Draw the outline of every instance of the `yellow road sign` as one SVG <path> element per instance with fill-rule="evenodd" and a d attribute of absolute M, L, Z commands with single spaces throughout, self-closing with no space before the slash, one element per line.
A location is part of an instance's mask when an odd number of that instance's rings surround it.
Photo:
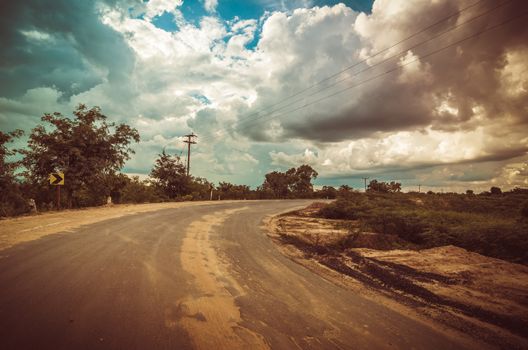
<path fill-rule="evenodd" d="M 51 185 L 64 185 L 65 181 L 64 173 L 60 172 L 50 173 L 49 180 Z"/>

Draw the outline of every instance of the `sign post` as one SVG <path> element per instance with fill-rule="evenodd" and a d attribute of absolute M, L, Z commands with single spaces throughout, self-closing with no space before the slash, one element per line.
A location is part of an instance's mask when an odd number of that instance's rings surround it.
<path fill-rule="evenodd" d="M 57 187 L 57 209 L 60 210 L 61 208 L 61 204 L 60 187 L 64 185 L 65 181 L 64 173 L 62 172 L 54 172 L 56 173 L 52 173 L 49 175 L 49 179 L 50 185 L 58 186 Z"/>

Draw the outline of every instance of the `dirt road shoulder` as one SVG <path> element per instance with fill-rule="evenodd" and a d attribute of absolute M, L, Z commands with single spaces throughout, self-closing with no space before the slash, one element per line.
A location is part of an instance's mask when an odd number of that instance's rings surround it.
<path fill-rule="evenodd" d="M 34 215 L 0 220 L 0 251 L 17 244 L 35 240 L 51 234 L 70 231 L 75 229 L 81 226 L 129 215 L 166 209 L 176 208 L 187 206 L 214 205 L 218 201 L 199 201 L 195 202 L 174 202 L 164 203 L 130 204 L 116 205 L 75 210 L 66 210 L 58 212 L 50 212 Z M 223 204 L 231 201 L 222 201 Z"/>
<path fill-rule="evenodd" d="M 282 252 L 291 259 L 332 282 L 433 327 L 458 338 L 473 338 L 467 342 L 482 341 L 492 347 L 525 348 L 528 339 L 523 336 L 527 321 L 524 294 L 528 289 L 528 270 L 525 266 L 487 257 L 452 246 L 421 250 L 401 250 L 342 247 L 338 244 L 350 234 L 342 222 L 312 217 L 303 213 L 294 212 L 269 218 L 266 223 L 266 231 Z M 385 242 L 372 234 L 356 239 L 361 243 L 379 245 Z"/>

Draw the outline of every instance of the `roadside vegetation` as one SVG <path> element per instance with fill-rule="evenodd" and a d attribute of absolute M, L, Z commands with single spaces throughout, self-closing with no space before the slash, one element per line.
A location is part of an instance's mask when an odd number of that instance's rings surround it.
<path fill-rule="evenodd" d="M 528 265 L 528 190 L 518 188 L 505 192 L 496 187 L 477 195 L 470 192 L 465 194 L 447 193 L 402 193 L 398 191 L 379 191 L 376 186 L 369 186 L 367 193 L 350 192 L 320 209 L 315 216 L 331 219 L 345 219 L 362 232 L 369 232 L 396 236 L 408 244 L 409 248 L 429 248 L 447 245 L 452 245 L 485 255 Z"/>
<path fill-rule="evenodd" d="M 477 195 L 468 190 L 466 194 L 401 193 L 401 183 L 372 180 L 366 193 L 360 193 L 345 184 L 338 188 L 327 186 L 315 191 L 312 184 L 319 174 L 306 164 L 283 172 L 273 171 L 265 175 L 262 185 L 253 190 L 248 186 L 222 182 L 215 184 L 204 178 L 188 176 L 182 158 L 162 151 L 154 160 L 148 179 L 144 180 L 121 173 L 121 169 L 133 153 L 133 145 L 140 140 L 139 132 L 128 125 L 111 123 L 98 107 L 89 108 L 81 103 L 70 117 L 58 113 L 44 114 L 41 119 L 42 123 L 34 128 L 27 136 L 27 144 L 19 150 L 11 145 L 24 135 L 21 130 L 0 133 L 0 217 L 16 216 L 33 211 L 56 210 L 57 188 L 49 184 L 49 173 L 64 172 L 66 180 L 61 189 L 61 201 L 63 208 L 78 208 L 105 205 L 110 197 L 113 203 L 148 203 L 197 200 L 252 199 L 284 199 L 305 198 L 338 199 L 318 210 L 317 216 L 348 221 L 352 230 L 344 245 L 355 244 L 359 232 L 372 232 L 398 238 L 396 248 L 406 244 L 410 247 L 427 248 L 451 244 L 486 255 L 528 264 L 528 190 L 519 188 L 503 193 L 497 186 Z"/>
<path fill-rule="evenodd" d="M 35 211 L 57 210 L 57 187 L 49 184 L 50 173 L 61 172 L 65 174 L 65 184 L 61 186 L 60 199 L 62 208 L 80 208 L 107 204 L 108 198 L 114 203 L 151 203 L 172 201 L 242 199 L 335 198 L 336 194 L 326 188 L 322 191 L 314 191 L 312 183 L 318 173 L 307 164 L 284 172 L 274 171 L 266 174 L 262 185 L 253 190 L 248 186 L 221 182 L 216 185 L 206 179 L 187 175 L 183 160 L 179 156 L 168 154 L 163 150 L 153 162 L 152 169 L 147 180 L 125 175 L 121 170 L 134 151 L 132 146 L 140 140 L 139 132 L 128 125 L 110 123 L 99 107 L 89 108 L 82 104 L 77 107 L 72 116 L 65 116 L 59 113 L 47 113 L 42 116 L 40 125 L 36 126 L 27 136 L 27 144 L 19 149 L 13 147 L 14 143 L 25 135 L 22 130 L 0 133 L 0 217 L 16 216 Z"/>

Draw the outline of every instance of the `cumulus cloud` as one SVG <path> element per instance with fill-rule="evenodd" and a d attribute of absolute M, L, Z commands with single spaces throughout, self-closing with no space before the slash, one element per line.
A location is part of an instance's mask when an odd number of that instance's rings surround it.
<path fill-rule="evenodd" d="M 56 87 L 67 97 L 92 87 L 106 80 L 121 81 L 126 79 L 134 64 L 134 58 L 121 35 L 99 21 L 98 8 L 94 2 L 77 0 L 60 0 L 47 3 L 32 0 L 22 2 L 4 1 L 0 6 L 2 17 L 0 25 L 0 45 L 2 49 L 0 53 L 0 95 L 7 97 L 19 96 L 29 89 L 43 86 Z M 115 1 L 107 0 L 108 6 L 115 6 Z"/>
<path fill-rule="evenodd" d="M 215 12 L 218 5 L 218 0 L 204 0 L 204 6 L 206 10 L 206 11 L 211 12 Z"/>
<path fill-rule="evenodd" d="M 45 6 L 38 1 L 7 2 L 0 7 L 5 19 L 0 25 L 0 80 L 0 122 L 5 130 L 16 124 L 27 129 L 44 112 L 70 112 L 78 102 L 101 106 L 113 120 L 125 121 L 140 130 L 142 138 L 135 157 L 127 164 L 127 172 L 148 172 L 157 153 L 168 145 L 176 154 L 184 146 L 178 137 L 194 130 L 199 136 L 193 159 L 193 171 L 214 181 L 227 180 L 257 185 L 265 172 L 309 163 L 320 172 L 320 181 L 359 177 L 364 174 L 402 178 L 436 185 L 492 182 L 519 185 L 526 166 L 528 93 L 526 27 L 521 19 L 454 46 L 454 42 L 509 19 L 527 10 L 522 2 L 499 3 L 483 2 L 398 45 L 393 45 L 437 20 L 466 7 L 469 3 L 452 0 L 430 1 L 376 0 L 371 13 L 359 13 L 344 5 L 312 7 L 313 1 L 266 1 L 265 8 L 274 9 L 258 19 L 222 19 L 215 10 L 219 1 L 203 0 L 203 6 L 209 13 L 196 21 L 187 21 L 180 10 L 186 1 L 152 0 L 148 2 L 129 0 L 72 1 L 59 0 Z M 171 13 L 178 30 L 167 31 L 155 25 L 155 17 Z M 428 54 L 447 45 L 453 45 L 437 54 Z M 338 75 L 334 74 L 348 67 L 353 67 Z M 458 25 L 457 30 L 442 33 Z"/>
<path fill-rule="evenodd" d="M 361 172 L 382 173 L 403 168 L 413 169 L 438 165 L 503 160 L 526 154 L 527 109 L 528 105 L 526 63 L 528 45 L 522 38 L 528 34 L 522 20 L 517 20 L 433 55 L 429 54 L 477 32 L 504 22 L 527 9 L 522 3 L 480 5 L 451 18 L 401 45 L 382 51 L 438 19 L 454 13 L 468 4 L 451 1 L 425 2 L 421 1 L 375 1 L 372 14 L 361 13 L 329 38 L 356 43 L 338 51 L 347 53 L 341 60 L 317 43 L 328 42 L 328 31 L 317 19 L 330 13 L 341 19 L 347 15 L 346 9 L 339 8 L 295 11 L 291 15 L 279 14 L 273 16 L 266 22 L 259 47 L 263 52 L 267 41 L 274 44 L 274 52 L 282 52 L 281 64 L 269 80 L 289 84 L 266 85 L 266 90 L 259 91 L 260 108 L 301 90 L 331 73 L 315 78 L 308 72 L 303 72 L 299 62 L 307 62 L 310 69 L 322 61 L 322 66 L 312 71 L 318 72 L 351 66 L 381 51 L 382 53 L 338 77 L 342 82 L 318 95 L 312 89 L 272 108 L 276 113 L 261 113 L 263 122 L 241 123 L 242 129 L 258 140 L 271 139 L 266 129 L 282 129 L 283 140 L 301 139 L 314 141 L 314 149 L 318 149 L 317 161 L 306 158 L 306 151 L 270 154 L 274 164 L 281 164 L 285 167 L 310 161 L 329 176 L 352 176 Z M 304 39 L 302 33 L 308 30 L 318 34 Z M 322 89 L 332 85 L 334 79 L 317 86 Z M 305 47 L 316 48 L 309 55 L 302 51 Z M 321 99 L 347 88 L 333 98 Z M 438 37 L 430 42 L 425 41 L 433 35 Z M 446 31 L 457 24 L 458 30 Z M 336 29 L 339 22 L 334 20 L 332 24 Z M 319 99 L 318 103 L 301 108 Z"/>
<path fill-rule="evenodd" d="M 174 13 L 177 8 L 183 4 L 183 0 L 149 0 L 146 5 L 145 18 L 149 20 L 166 12 L 170 13 Z"/>
<path fill-rule="evenodd" d="M 492 136 L 484 127 L 471 131 L 447 132 L 429 130 L 425 133 L 404 131 L 387 135 L 337 143 L 321 149 L 317 152 L 308 149 L 295 154 L 271 153 L 274 164 L 286 167 L 298 164 L 306 163 L 314 166 L 321 170 L 321 174 L 332 177 L 371 172 L 373 174 L 396 170 L 415 169 L 440 165 L 447 165 L 497 161 L 501 161 L 525 155 L 528 151 L 528 141 L 523 130 L 510 134 L 511 138 L 504 140 L 500 135 Z"/>
<path fill-rule="evenodd" d="M 503 22 L 521 11 L 524 5 L 512 2 L 472 22 L 422 45 L 416 46 L 430 35 L 444 31 L 446 26 L 464 22 L 490 10 L 495 4 L 479 7 L 465 12 L 453 21 L 442 23 L 423 35 L 387 51 L 376 59 L 347 72 L 351 79 L 344 75 L 338 78 L 345 81 L 319 95 L 309 91 L 292 100 L 299 102 L 284 110 L 281 117 L 286 136 L 331 141 L 365 137 L 380 131 L 397 131 L 432 126 L 439 130 L 459 130 L 475 128 L 474 120 L 483 116 L 487 121 L 502 116 L 516 118 L 518 122 L 525 123 L 526 93 L 522 87 L 526 80 L 522 78 L 514 84 L 516 93 L 511 94 L 512 89 L 503 86 L 509 83 L 502 77 L 513 68 L 514 57 L 525 56 L 526 44 L 522 38 L 528 32 L 522 21 L 518 20 L 465 43 L 461 43 L 435 55 L 427 56 L 432 52 L 485 28 Z M 407 37 L 435 18 L 441 18 L 455 11 L 461 4 L 451 1 L 429 3 L 421 1 L 392 2 L 376 1 L 371 15 L 359 14 L 353 23 L 348 19 L 342 27 L 332 21 L 332 28 L 341 30 L 332 33 L 321 20 L 324 16 L 346 17 L 348 11 L 339 8 L 296 11 L 290 16 L 279 14 L 272 16 L 265 24 L 259 48 L 264 52 L 268 50 L 281 53 L 281 64 L 278 70 L 270 72 L 275 80 L 289 83 L 269 92 L 260 100 L 276 101 L 306 87 L 336 71 L 336 67 L 346 67 Z M 351 89 L 307 108 L 294 109 L 347 88 Z M 342 57 L 330 53 L 336 51 L 324 46 L 333 40 L 343 46 L 339 51 L 348 54 Z M 428 13 L 427 20 L 415 20 L 419 13 Z M 323 75 L 316 78 L 311 74 L 312 70 Z M 314 49 L 309 55 L 303 51 L 307 48 Z M 304 37 L 305 32 L 318 33 Z M 353 45 L 354 40 L 360 40 L 360 45 Z M 392 74 L 382 74 L 393 69 Z M 413 51 L 404 49 L 413 46 Z M 382 59 L 383 65 L 376 66 Z M 262 128 L 254 128 L 261 133 Z"/>

